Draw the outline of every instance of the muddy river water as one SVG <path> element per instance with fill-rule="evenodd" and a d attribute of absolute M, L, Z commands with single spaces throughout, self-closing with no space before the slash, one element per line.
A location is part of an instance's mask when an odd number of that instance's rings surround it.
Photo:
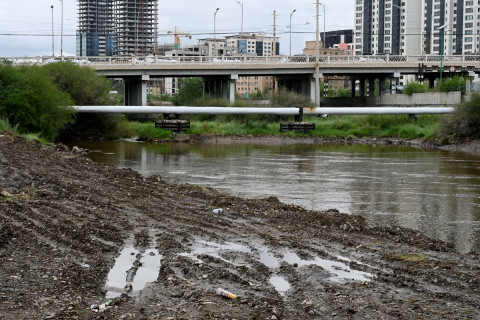
<path fill-rule="evenodd" d="M 466 252 L 480 249 L 480 156 L 424 150 L 406 147 L 362 145 L 330 145 L 326 146 L 304 145 L 267 146 L 245 145 L 154 144 L 127 141 L 97 142 L 82 141 L 74 144 L 93 151 L 87 155 L 95 161 L 117 165 L 121 168 L 131 168 L 147 176 L 155 174 L 161 175 L 164 181 L 205 185 L 227 193 L 245 197 L 256 198 L 275 196 L 283 202 L 299 205 L 308 209 L 321 210 L 333 208 L 345 213 L 361 215 L 372 225 L 398 226 L 416 229 L 429 236 L 454 244 L 459 251 Z"/>

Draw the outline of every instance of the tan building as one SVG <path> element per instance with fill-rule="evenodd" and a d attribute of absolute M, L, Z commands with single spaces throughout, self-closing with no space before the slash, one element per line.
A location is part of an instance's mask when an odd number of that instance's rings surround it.
<path fill-rule="evenodd" d="M 268 89 L 270 91 L 274 89 L 275 78 L 272 76 L 239 76 L 236 85 L 236 93 L 247 99 L 250 94 L 264 91 Z"/>
<path fill-rule="evenodd" d="M 325 48 L 324 50 L 322 42 L 319 42 L 320 49 L 319 52 L 320 55 L 347 55 L 347 51 L 337 48 Z M 316 54 L 316 49 L 315 45 L 316 41 L 306 41 L 306 46 L 303 50 L 303 54 L 306 55 L 310 55 L 315 56 Z"/>

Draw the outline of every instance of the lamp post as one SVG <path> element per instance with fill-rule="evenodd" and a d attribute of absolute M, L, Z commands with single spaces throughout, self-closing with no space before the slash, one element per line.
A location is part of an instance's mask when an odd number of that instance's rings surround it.
<path fill-rule="evenodd" d="M 444 51 L 444 43 L 445 29 L 447 25 L 446 24 L 441 26 L 436 30 L 441 30 L 441 43 L 440 52 L 441 56 L 440 71 L 440 82 L 442 82 L 443 70 Z"/>
<path fill-rule="evenodd" d="M 326 8 L 325 3 L 321 4 L 323 3 L 318 3 L 319 5 L 323 7 L 324 29 L 324 34 L 323 45 L 323 49 L 325 49 L 326 37 L 326 26 L 325 22 L 326 16 Z"/>
<path fill-rule="evenodd" d="M 293 15 L 296 11 L 296 9 L 295 9 L 291 12 L 290 17 L 290 45 L 289 56 L 292 56 L 291 48 L 292 44 L 292 17 Z"/>
<path fill-rule="evenodd" d="M 54 7 L 55 6 L 51 5 L 51 9 L 52 23 L 52 57 L 54 57 Z"/>
<path fill-rule="evenodd" d="M 402 55 L 401 42 L 402 44 L 401 37 L 401 29 L 399 26 L 398 35 L 398 54 L 401 55 Z M 400 26 L 401 22 L 402 8 L 399 6 L 394 4 L 393 7 L 395 7 L 399 10 L 399 14 L 398 19 L 400 21 L 398 25 Z M 393 29 L 392 31 L 392 37 L 394 41 L 395 39 L 393 37 Z"/>
<path fill-rule="evenodd" d="M 243 33 L 243 22 L 244 18 L 243 20 L 244 15 L 243 6 L 243 2 L 237 1 L 236 1 L 241 7 L 242 12 L 241 19 L 241 33 Z"/>
<path fill-rule="evenodd" d="M 217 49 L 216 46 L 217 48 L 216 39 L 216 18 L 217 12 L 221 9 L 219 8 L 218 7 L 214 13 L 214 56 L 218 55 Z"/>
<path fill-rule="evenodd" d="M 63 0 L 60 0 L 61 4 L 61 55 L 59 56 L 63 57 Z"/>
<path fill-rule="evenodd" d="M 319 4 L 320 6 L 319 0 L 317 0 L 316 3 L 316 39 L 315 43 L 316 53 L 315 76 L 315 105 L 318 109 L 320 106 L 320 95 L 319 64 Z"/>

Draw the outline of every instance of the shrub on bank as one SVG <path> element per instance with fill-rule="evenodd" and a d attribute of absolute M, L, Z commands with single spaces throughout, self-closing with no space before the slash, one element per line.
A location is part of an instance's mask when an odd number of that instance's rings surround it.
<path fill-rule="evenodd" d="M 30 66 L 15 67 L 7 65 L 0 66 L 0 67 L 0 117 L 6 119 L 12 124 L 18 126 L 19 133 L 30 133 L 35 132 L 46 139 L 51 141 L 55 139 L 61 129 L 73 121 L 74 110 L 66 106 L 72 106 L 72 101 L 69 95 L 61 91 L 54 85 L 49 76 L 42 67 Z"/>
<path fill-rule="evenodd" d="M 429 89 L 428 84 L 424 84 L 414 81 L 410 81 L 412 82 L 407 82 L 407 83 L 404 88 L 404 93 L 408 95 L 411 95 L 415 93 L 424 93 L 428 91 Z"/>
<path fill-rule="evenodd" d="M 447 116 L 441 124 L 440 132 L 440 136 L 451 136 L 463 138 L 471 138 L 475 139 L 480 138 L 480 94 L 472 94 L 470 101 L 460 104 L 456 109 L 454 113 Z"/>
<path fill-rule="evenodd" d="M 436 90 L 441 92 L 460 91 L 462 92 L 462 96 L 466 91 L 466 79 L 463 77 L 455 76 L 453 77 L 443 78 L 442 81 L 438 81 L 436 84 Z"/>

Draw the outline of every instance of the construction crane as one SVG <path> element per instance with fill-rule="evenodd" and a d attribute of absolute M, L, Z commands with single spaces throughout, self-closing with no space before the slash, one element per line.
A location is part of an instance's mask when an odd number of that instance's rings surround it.
<path fill-rule="evenodd" d="M 180 37 L 188 37 L 190 40 L 192 37 L 190 33 L 182 33 L 178 31 L 177 27 L 175 27 L 175 32 L 169 31 L 166 33 L 170 35 L 173 34 L 174 36 L 174 47 L 175 49 L 179 49 L 180 47 Z"/>

